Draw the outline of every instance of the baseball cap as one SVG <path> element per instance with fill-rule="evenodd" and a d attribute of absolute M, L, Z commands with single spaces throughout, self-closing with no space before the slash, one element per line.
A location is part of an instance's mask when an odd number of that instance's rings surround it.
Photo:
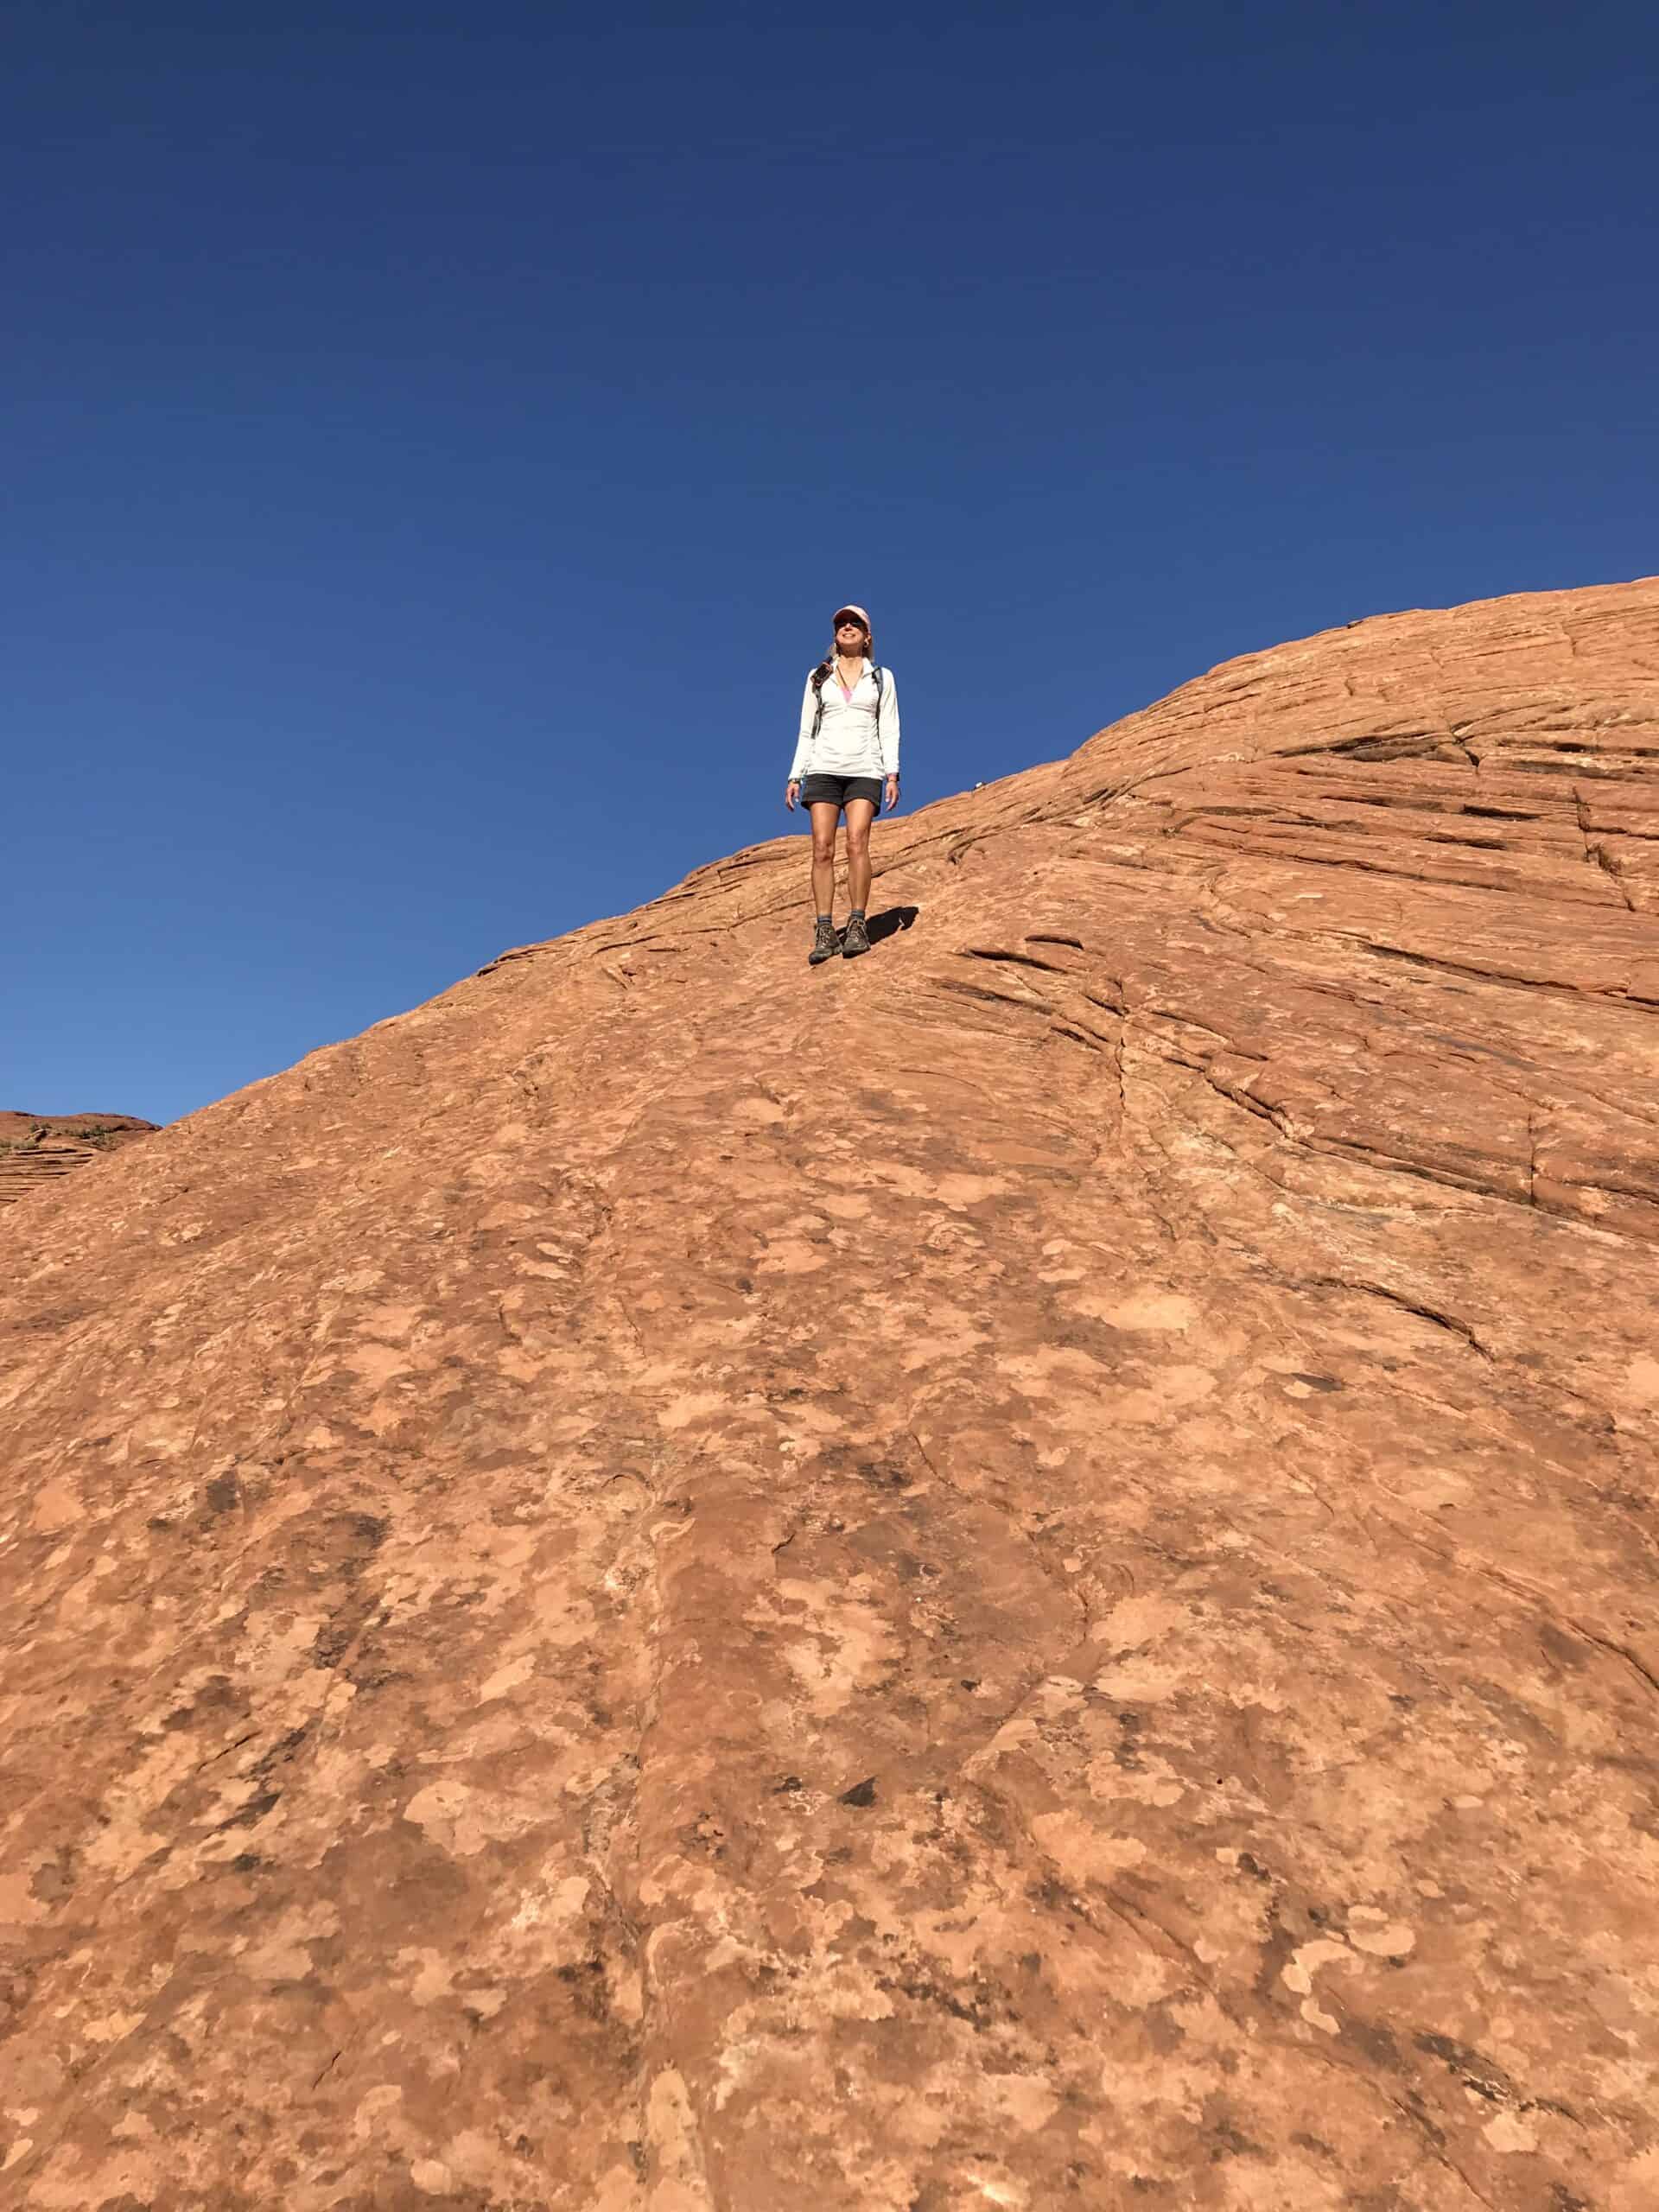
<path fill-rule="evenodd" d="M 839 627 L 842 615 L 849 614 L 855 615 L 867 632 L 871 628 L 869 618 L 865 609 L 853 602 L 844 602 L 837 609 L 833 620 L 833 626 Z"/>

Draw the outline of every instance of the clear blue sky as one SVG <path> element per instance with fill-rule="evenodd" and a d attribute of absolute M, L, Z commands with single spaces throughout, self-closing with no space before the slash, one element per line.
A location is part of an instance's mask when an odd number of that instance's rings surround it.
<path fill-rule="evenodd" d="M 1651 573 L 1656 558 L 1659 34 L 1651 4 L 1145 5 L 836 8 L 474 5 L 12 0 L 0 49 L 6 753 L 0 801 L 0 1106 L 175 1116 L 439 990 L 500 950 L 636 906 L 699 863 L 794 826 L 780 805 L 801 681 L 841 596 L 868 604 L 905 708 L 906 806 L 1067 752 L 1095 728 L 1231 654 L 1378 611 Z"/>

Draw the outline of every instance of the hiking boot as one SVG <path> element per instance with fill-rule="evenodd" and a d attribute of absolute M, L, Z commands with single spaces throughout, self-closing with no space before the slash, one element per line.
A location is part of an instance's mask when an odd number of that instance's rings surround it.
<path fill-rule="evenodd" d="M 833 922 L 828 918 L 821 917 L 816 921 L 814 942 L 808 957 L 810 964 L 819 964 L 835 957 L 842 949 Z"/>
<path fill-rule="evenodd" d="M 868 951 L 872 948 L 863 913 L 855 912 L 850 918 L 842 938 L 841 949 L 843 957 L 853 957 Z"/>

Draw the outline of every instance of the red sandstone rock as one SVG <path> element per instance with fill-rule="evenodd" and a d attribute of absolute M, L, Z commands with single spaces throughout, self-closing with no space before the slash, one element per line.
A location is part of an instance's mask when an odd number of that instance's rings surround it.
<path fill-rule="evenodd" d="M 1389 617 L 1228 664 L 1050 766 L 877 828 L 878 906 L 904 919 L 865 961 L 809 973 L 804 847 L 790 837 L 708 868 L 640 912 L 506 956 L 431 1004 L 225 1102 L 5 1217 L 3 1611 L 5 2188 L 26 2208 L 558 2207 L 582 2212 L 940 2212 L 971 2205 L 1325 2212 L 1650 2212 L 1659 2195 L 1659 1801 L 1653 1451 L 1659 1415 L 1659 582 Z"/>
<path fill-rule="evenodd" d="M 156 1124 L 131 1117 L 105 1115 L 38 1116 L 0 1110 L 0 1207 L 102 1155 L 155 1130 Z"/>

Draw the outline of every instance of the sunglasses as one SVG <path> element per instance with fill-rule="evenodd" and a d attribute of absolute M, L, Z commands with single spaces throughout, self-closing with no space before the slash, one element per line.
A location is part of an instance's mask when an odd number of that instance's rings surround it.
<path fill-rule="evenodd" d="M 851 628 L 859 631 L 861 634 L 865 633 L 864 625 L 855 617 L 846 616 L 838 619 L 836 626 L 837 630 L 844 628 Z"/>

